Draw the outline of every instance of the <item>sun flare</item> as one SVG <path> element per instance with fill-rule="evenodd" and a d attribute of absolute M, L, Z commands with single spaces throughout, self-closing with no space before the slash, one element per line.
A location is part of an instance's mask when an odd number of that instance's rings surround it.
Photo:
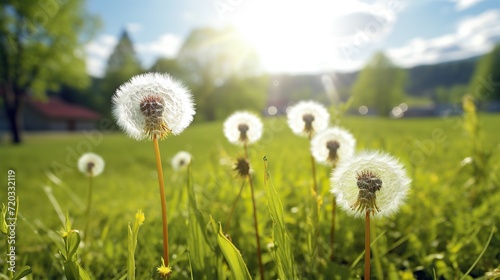
<path fill-rule="evenodd" d="M 265 69 L 274 72 L 315 72 L 327 69 L 339 62 L 335 52 L 335 39 L 332 35 L 333 24 L 335 17 L 361 10 L 366 9 L 366 4 L 356 1 L 345 2 L 324 0 L 304 1 L 290 1 L 280 0 L 266 2 L 262 0 L 245 2 L 236 10 L 232 22 L 240 31 L 256 48 Z"/>

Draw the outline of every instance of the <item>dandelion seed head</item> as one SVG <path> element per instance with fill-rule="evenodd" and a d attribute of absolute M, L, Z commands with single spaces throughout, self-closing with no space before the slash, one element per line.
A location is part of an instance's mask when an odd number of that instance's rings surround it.
<path fill-rule="evenodd" d="M 339 127 L 333 127 L 322 131 L 314 136 L 311 141 L 311 153 L 317 162 L 330 165 L 335 165 L 339 163 L 339 161 L 348 159 L 353 156 L 355 149 L 356 141 L 352 134 L 346 130 Z"/>
<path fill-rule="evenodd" d="M 321 104 L 317 102 L 313 101 L 301 101 L 287 110 L 288 124 L 294 133 L 301 136 L 311 136 L 316 133 L 320 132 L 328 127 L 329 120 L 330 116 L 328 112 L 325 107 Z"/>
<path fill-rule="evenodd" d="M 368 211 L 376 217 L 388 216 L 397 212 L 406 197 L 410 187 L 411 181 L 408 177 L 402 164 L 395 158 L 385 153 L 372 151 L 362 153 L 351 158 L 340 162 L 331 177 L 331 181 L 332 187 L 331 192 L 335 195 L 338 205 L 348 213 L 356 217 L 364 217 L 365 212 Z"/>
<path fill-rule="evenodd" d="M 191 154 L 189 152 L 183 151 L 181 151 L 174 155 L 174 156 L 171 161 L 171 164 L 174 170 L 179 170 L 187 166 L 191 162 L 192 158 Z"/>
<path fill-rule="evenodd" d="M 113 114 L 119 126 L 131 137 L 138 140 L 148 138 L 152 139 L 155 136 L 161 139 L 166 137 L 171 134 L 176 135 L 180 133 L 192 122 L 195 111 L 192 96 L 182 83 L 176 80 L 167 74 L 153 73 L 148 73 L 132 77 L 128 82 L 120 86 L 113 97 Z"/>
<path fill-rule="evenodd" d="M 99 175 L 103 172 L 105 165 L 105 163 L 101 156 L 98 155 L 94 153 L 84 153 L 79 159 L 77 164 L 79 171 L 90 177 L 94 177 Z"/>
<path fill-rule="evenodd" d="M 239 145 L 250 144 L 254 143 L 260 139 L 262 135 L 263 125 L 259 117 L 252 113 L 244 111 L 238 111 L 229 116 L 225 121 L 223 126 L 223 130 L 224 134 L 230 143 Z"/>

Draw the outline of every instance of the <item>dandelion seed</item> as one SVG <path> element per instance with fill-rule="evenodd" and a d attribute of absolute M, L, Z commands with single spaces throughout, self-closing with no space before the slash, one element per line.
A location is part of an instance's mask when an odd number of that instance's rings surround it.
<path fill-rule="evenodd" d="M 113 97 L 113 112 L 118 124 L 129 136 L 138 140 L 155 137 L 162 139 L 171 134 L 177 135 L 183 131 L 192 121 L 195 113 L 193 100 L 191 95 L 184 85 L 167 74 L 153 73 L 134 76 L 130 81 L 120 86 Z"/>
<path fill-rule="evenodd" d="M 244 111 L 238 111 L 229 116 L 224 123 L 223 127 L 224 134 L 230 143 L 242 145 L 251 144 L 259 140 L 262 135 L 263 125 L 259 117 L 252 113 Z"/>
<path fill-rule="evenodd" d="M 311 141 L 311 153 L 317 162 L 325 164 L 334 165 L 341 160 L 345 160 L 351 157 L 354 153 L 356 141 L 350 132 L 338 127 L 329 128 L 315 135 Z"/>
<path fill-rule="evenodd" d="M 331 178 L 332 188 L 332 193 L 336 196 L 337 204 L 347 212 L 357 217 L 363 217 L 367 210 L 373 215 L 382 216 L 387 216 L 396 212 L 405 198 L 410 187 L 411 180 L 409 179 L 403 166 L 397 159 L 385 153 L 375 152 L 365 152 L 345 161 L 342 161 L 333 173 Z"/>
<path fill-rule="evenodd" d="M 85 153 L 79 158 L 78 163 L 78 167 L 79 171 L 90 177 L 95 177 L 99 175 L 103 172 L 105 165 L 105 163 L 103 159 L 98 155 L 94 153 Z"/>
<path fill-rule="evenodd" d="M 185 167 L 191 163 L 192 158 L 191 154 L 185 151 L 179 151 L 172 159 L 171 164 L 174 170 L 179 170 Z"/>
<path fill-rule="evenodd" d="M 328 112 L 325 107 L 321 104 L 314 101 L 301 101 L 295 105 L 290 108 L 287 112 L 288 120 L 288 124 L 294 133 L 301 136 L 305 136 L 310 137 L 314 134 L 320 132 L 328 127 L 330 116 Z"/>

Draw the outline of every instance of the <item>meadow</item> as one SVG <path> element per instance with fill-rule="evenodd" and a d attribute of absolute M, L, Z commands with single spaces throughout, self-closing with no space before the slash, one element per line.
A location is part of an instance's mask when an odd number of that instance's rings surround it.
<path fill-rule="evenodd" d="M 443 118 L 394 119 L 349 116 L 342 119 L 340 125 L 350 131 L 357 140 L 357 150 L 383 150 L 399 158 L 405 166 L 412 181 L 412 187 L 405 203 L 397 214 L 386 218 L 374 219 L 372 227 L 372 279 L 486 279 L 485 274 L 500 267 L 500 190 L 499 165 L 500 115 L 483 114 L 477 125 L 459 116 Z M 152 142 L 132 140 L 120 132 L 90 131 L 86 133 L 62 134 L 26 134 L 24 145 L 15 146 L 2 142 L 0 148 L 2 181 L 6 181 L 7 169 L 15 170 L 20 209 L 16 237 L 18 265 L 29 264 L 34 272 L 28 279 L 62 279 L 64 274 L 56 243 L 61 241 L 57 231 L 62 228 L 64 215 L 68 212 L 75 229 L 83 229 L 87 179 L 75 166 L 80 153 L 91 151 L 101 155 L 106 163 L 104 173 L 94 179 L 93 217 L 89 239 L 78 251 L 81 263 L 93 279 L 121 279 L 127 272 L 127 225 L 134 222 L 134 215 L 139 208 L 145 213 L 145 221 L 139 231 L 136 258 L 136 279 L 156 279 L 162 253 L 160 203 Z M 264 136 L 258 143 L 249 147 L 249 157 L 253 175 L 266 279 L 278 279 L 278 268 L 272 251 L 283 244 L 273 243 L 273 221 L 270 215 L 268 190 L 274 187 L 283 207 L 283 215 L 293 257 L 289 255 L 299 279 L 359 279 L 363 272 L 364 229 L 362 220 L 353 218 L 338 210 L 337 214 L 333 262 L 329 239 L 332 201 L 329 178 L 332 168 L 317 165 L 318 190 L 322 198 L 317 235 L 311 241 L 311 170 L 308 140 L 292 134 L 284 118 L 266 118 L 264 122 Z M 223 134 L 221 122 L 193 124 L 183 133 L 160 142 L 165 180 L 169 225 L 172 279 L 190 279 L 194 269 L 194 279 L 235 279 L 216 244 L 216 234 L 210 221 L 225 223 L 233 203 L 244 181 L 236 175 L 233 166 L 236 157 L 244 155 L 242 149 L 228 143 Z M 259 279 L 254 234 L 250 189 L 245 186 L 231 223 L 230 238 L 240 252 L 252 277 Z M 206 251 L 200 252 L 188 248 L 189 216 L 187 184 L 193 187 L 200 215 L 205 223 Z M 193 154 L 189 181 L 186 170 L 174 171 L 170 164 L 171 157 L 181 149 Z M 264 155 L 268 159 L 269 185 L 264 184 Z M 6 191 L 1 190 L 0 201 L 6 203 Z M 0 261 L 0 272 L 5 273 L 3 256 Z M 0 252 L 5 252 L 4 242 L 0 242 Z M 471 126 L 481 128 L 471 134 Z"/>

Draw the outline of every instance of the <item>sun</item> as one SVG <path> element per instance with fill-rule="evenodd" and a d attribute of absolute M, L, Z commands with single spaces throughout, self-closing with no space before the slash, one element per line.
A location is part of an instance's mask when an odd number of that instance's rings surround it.
<path fill-rule="evenodd" d="M 367 5 L 357 1 L 337 1 L 323 0 L 303 1 L 277 0 L 271 1 L 255 0 L 242 3 L 235 12 L 236 13 L 232 18 L 232 22 L 240 31 L 256 48 L 264 68 L 271 72 L 316 72 L 321 71 L 335 63 L 335 40 L 332 35 L 333 24 L 335 17 L 363 9 Z"/>

